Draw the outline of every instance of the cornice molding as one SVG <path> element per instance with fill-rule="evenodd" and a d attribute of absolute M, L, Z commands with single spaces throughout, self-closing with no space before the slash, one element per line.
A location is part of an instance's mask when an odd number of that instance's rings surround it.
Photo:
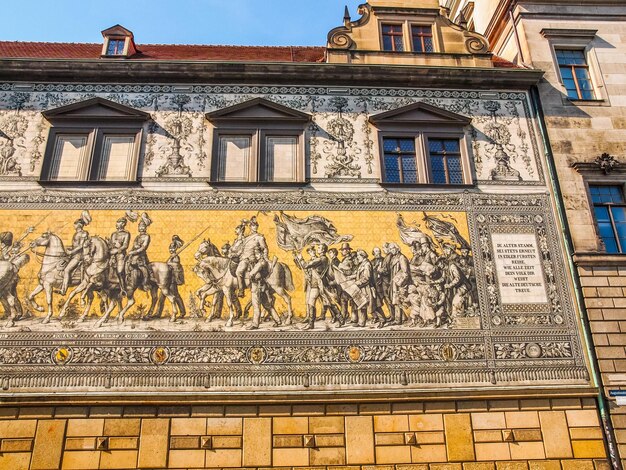
<path fill-rule="evenodd" d="M 53 81 L 95 83 L 153 83 L 157 78 L 160 83 L 219 84 L 252 84 L 267 83 L 295 85 L 304 84 L 312 85 L 373 86 L 425 87 L 440 88 L 443 82 L 448 87 L 465 87 L 474 89 L 491 90 L 518 88 L 525 89 L 537 83 L 543 75 L 543 71 L 517 68 L 442 67 L 430 66 L 313 64 L 237 62 L 135 61 L 24 59 L 0 59 L 0 81 L 32 81 L 49 82 Z"/>

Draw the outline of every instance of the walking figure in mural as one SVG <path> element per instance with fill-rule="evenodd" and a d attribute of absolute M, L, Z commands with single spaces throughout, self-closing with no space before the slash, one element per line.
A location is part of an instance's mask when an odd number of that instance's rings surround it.
<path fill-rule="evenodd" d="M 17 294 L 17 286 L 20 280 L 19 273 L 20 269 L 26 265 L 30 259 L 28 255 L 21 253 L 15 253 L 8 259 L 0 260 L 0 302 L 5 312 L 9 317 L 5 327 L 13 327 L 16 321 L 18 321 L 24 317 L 24 311 Z"/>

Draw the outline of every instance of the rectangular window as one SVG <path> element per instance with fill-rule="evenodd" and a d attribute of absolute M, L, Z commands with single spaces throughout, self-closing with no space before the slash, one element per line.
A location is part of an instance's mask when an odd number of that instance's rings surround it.
<path fill-rule="evenodd" d="M 106 55 L 123 55 L 124 53 L 125 39 L 109 39 L 107 46 Z"/>
<path fill-rule="evenodd" d="M 413 52 L 431 53 L 434 52 L 433 44 L 432 27 L 430 26 L 413 25 L 411 28 L 412 38 Z"/>
<path fill-rule="evenodd" d="M 463 174 L 461 157 L 460 144 L 458 139 L 428 139 L 429 153 L 433 183 L 438 184 L 463 184 Z"/>
<path fill-rule="evenodd" d="M 388 183 L 401 183 L 416 184 L 418 180 L 416 157 L 415 142 L 414 138 L 383 138 L 384 156 L 384 180 Z"/>
<path fill-rule="evenodd" d="M 270 182 L 288 182 L 297 180 L 296 172 L 297 150 L 297 138 L 288 136 L 272 136 L 266 138 L 266 155 L 264 169 L 265 175 L 264 180 Z"/>
<path fill-rule="evenodd" d="M 594 91 L 584 50 L 555 49 L 555 51 L 562 80 L 567 92 L 568 98 L 578 100 L 591 100 L 595 99 Z"/>
<path fill-rule="evenodd" d="M 126 136 L 122 135 L 105 135 L 103 140 L 102 151 L 97 166 L 97 170 L 95 180 L 100 181 L 113 181 L 130 180 L 134 163 L 135 135 Z"/>
<path fill-rule="evenodd" d="M 404 51 L 403 36 L 403 25 L 382 24 L 382 33 L 383 51 L 393 51 L 400 52 Z"/>
<path fill-rule="evenodd" d="M 88 146 L 89 135 L 85 134 L 58 134 L 56 139 L 49 171 L 49 179 L 57 181 L 78 181 L 84 179 L 85 170 L 88 164 L 89 154 L 89 144 Z"/>
<path fill-rule="evenodd" d="M 600 238 L 603 240 L 607 253 L 622 253 L 626 252 L 626 205 L 622 187 L 617 185 L 591 185 L 589 187 Z"/>
<path fill-rule="evenodd" d="M 219 141 L 218 181 L 248 181 L 252 140 L 251 136 L 220 136 Z"/>

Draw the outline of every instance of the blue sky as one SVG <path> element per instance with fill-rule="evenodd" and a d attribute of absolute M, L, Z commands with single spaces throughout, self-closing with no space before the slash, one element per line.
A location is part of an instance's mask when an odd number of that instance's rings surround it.
<path fill-rule="evenodd" d="M 68 42 L 101 42 L 100 31 L 118 23 L 134 32 L 137 43 L 264 45 L 325 45 L 327 31 L 342 23 L 344 5 L 349 5 L 353 20 L 357 18 L 356 6 L 366 0 L 121 0 L 0 0 L 2 15 L 1 40 Z"/>

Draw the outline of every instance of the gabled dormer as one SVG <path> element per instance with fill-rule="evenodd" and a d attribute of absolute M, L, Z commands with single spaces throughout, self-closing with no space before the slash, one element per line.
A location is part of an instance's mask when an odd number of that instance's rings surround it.
<path fill-rule="evenodd" d="M 467 22 L 462 16 L 456 24 L 448 18 L 448 10 L 439 6 L 437 0 L 370 0 L 359 6 L 358 11 L 361 17 L 353 22 L 347 8 L 344 17 L 344 25 L 329 31 L 327 47 L 327 61 L 333 63 L 389 64 L 414 65 L 493 67 L 486 39 L 478 34 L 468 30 Z"/>
<path fill-rule="evenodd" d="M 138 52 L 134 40 L 134 36 L 131 31 L 118 24 L 101 32 L 104 39 L 101 57 L 108 58 L 126 58 L 130 57 Z"/>

